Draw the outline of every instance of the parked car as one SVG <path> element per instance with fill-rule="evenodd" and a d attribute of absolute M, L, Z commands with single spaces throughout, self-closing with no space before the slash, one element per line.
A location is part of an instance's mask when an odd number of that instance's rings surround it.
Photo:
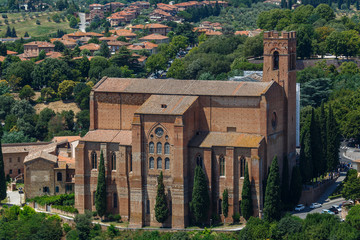
<path fill-rule="evenodd" d="M 310 206 L 311 209 L 313 209 L 317 208 L 322 207 L 322 204 L 318 203 L 312 203 Z"/>
<path fill-rule="evenodd" d="M 327 209 L 323 209 L 321 213 L 329 214 L 334 215 L 335 213 Z"/>
<path fill-rule="evenodd" d="M 305 206 L 302 204 L 300 204 L 295 207 L 295 211 L 301 211 L 305 209 Z"/>
<path fill-rule="evenodd" d="M 338 214 L 339 212 L 337 208 L 331 207 L 331 208 L 327 210 L 329 210 L 335 214 Z"/>
<path fill-rule="evenodd" d="M 341 203 L 340 205 L 332 205 L 332 208 L 336 208 L 338 211 L 339 212 L 343 211 L 342 210 L 341 207 Z"/>

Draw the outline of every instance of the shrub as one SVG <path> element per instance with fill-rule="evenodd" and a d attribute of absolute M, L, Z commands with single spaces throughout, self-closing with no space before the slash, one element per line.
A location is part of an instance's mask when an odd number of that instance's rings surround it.
<path fill-rule="evenodd" d="M 234 223 L 238 223 L 240 220 L 240 214 L 238 213 L 236 213 L 232 215 L 233 221 Z"/>
<path fill-rule="evenodd" d="M 41 24 L 40 20 L 36 20 L 36 24 L 39 25 Z"/>
<path fill-rule="evenodd" d="M 63 229 L 65 233 L 67 233 L 71 231 L 72 230 L 71 226 L 67 223 L 64 223 L 63 225 Z"/>

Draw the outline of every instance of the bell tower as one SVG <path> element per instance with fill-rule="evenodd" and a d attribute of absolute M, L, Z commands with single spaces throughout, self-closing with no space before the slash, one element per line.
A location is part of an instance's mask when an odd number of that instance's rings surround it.
<path fill-rule="evenodd" d="M 283 87 L 285 99 L 284 104 L 284 126 L 285 134 L 284 149 L 286 149 L 290 165 L 291 168 L 295 162 L 296 140 L 296 32 L 282 32 L 281 35 L 275 31 L 264 32 L 264 38 L 263 43 L 264 49 L 263 60 L 264 58 L 263 71 L 263 81 L 269 82 L 270 81 L 274 81 Z"/>

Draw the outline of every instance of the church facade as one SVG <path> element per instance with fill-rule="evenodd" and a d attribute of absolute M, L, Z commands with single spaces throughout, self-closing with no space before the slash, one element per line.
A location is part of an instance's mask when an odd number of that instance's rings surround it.
<path fill-rule="evenodd" d="M 255 217 L 261 216 L 263 207 L 264 185 L 272 159 L 277 155 L 281 171 L 283 157 L 288 156 L 290 169 L 295 165 L 296 79 L 295 65 L 296 59 L 296 32 L 264 32 L 264 65 L 262 80 L 245 82 L 156 79 L 134 79 L 104 78 L 95 85 L 90 96 L 90 130 L 80 141 L 76 149 L 75 206 L 82 213 L 86 208 L 95 212 L 95 198 L 100 152 L 104 154 L 107 184 L 107 207 L 109 213 L 119 214 L 134 227 L 153 226 L 161 226 L 156 220 L 154 210 L 157 186 L 157 176 L 163 172 L 170 215 L 165 225 L 175 228 L 183 228 L 189 225 L 190 212 L 189 205 L 191 198 L 195 166 L 200 165 L 206 173 L 211 201 L 209 215 L 221 213 L 221 202 L 224 189 L 229 190 L 229 217 L 236 213 L 240 213 L 241 194 L 246 163 L 248 163 Z"/>

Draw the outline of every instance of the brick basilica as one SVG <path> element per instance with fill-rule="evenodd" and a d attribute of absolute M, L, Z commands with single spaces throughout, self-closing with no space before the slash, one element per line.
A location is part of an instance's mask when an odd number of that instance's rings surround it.
<path fill-rule="evenodd" d="M 284 155 L 289 158 L 289 170 L 295 165 L 296 87 L 296 32 L 264 32 L 264 61 L 262 78 L 243 82 L 158 79 L 126 79 L 105 77 L 93 87 L 90 97 L 90 130 L 80 141 L 76 149 L 75 206 L 82 213 L 86 208 L 95 211 L 95 199 L 100 151 L 104 154 L 107 183 L 107 207 L 109 213 L 120 214 L 123 220 L 128 220 L 131 227 L 160 226 L 156 221 L 154 210 L 157 186 L 157 177 L 162 170 L 170 211 L 170 215 L 165 225 L 174 228 L 183 228 L 189 225 L 189 204 L 191 199 L 195 166 L 200 165 L 207 175 L 211 203 L 209 215 L 220 212 L 222 193 L 226 187 L 229 192 L 229 219 L 235 212 L 240 212 L 241 194 L 246 163 L 248 162 L 254 210 L 254 215 L 261 216 L 263 207 L 263 183 L 274 155 L 278 157 L 280 172 Z"/>

